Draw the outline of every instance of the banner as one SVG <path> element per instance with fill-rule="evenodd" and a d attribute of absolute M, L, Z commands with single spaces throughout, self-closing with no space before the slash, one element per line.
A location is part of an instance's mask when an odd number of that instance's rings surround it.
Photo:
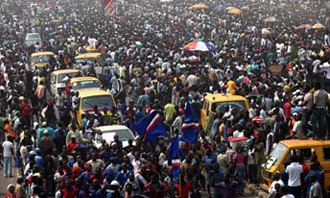
<path fill-rule="evenodd" d="M 104 0 L 104 11 L 106 16 L 114 16 L 116 11 L 115 8 L 115 0 Z"/>

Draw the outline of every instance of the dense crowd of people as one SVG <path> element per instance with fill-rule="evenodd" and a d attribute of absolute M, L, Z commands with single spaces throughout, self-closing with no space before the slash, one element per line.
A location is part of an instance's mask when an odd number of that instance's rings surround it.
<path fill-rule="evenodd" d="M 11 167 L 16 167 L 17 183 L 8 185 L 6 198 L 44 197 L 68 198 L 107 197 L 121 197 L 128 198 L 140 195 L 155 198 L 179 196 L 183 198 L 207 196 L 229 198 L 243 195 L 246 183 L 262 184 L 261 170 L 267 156 L 279 141 L 286 139 L 327 139 L 330 133 L 328 100 L 329 82 L 327 71 L 330 66 L 330 9 L 323 1 L 273 0 L 258 1 L 222 0 L 203 2 L 209 7 L 202 9 L 189 9 L 198 1 L 192 0 L 157 1 L 153 0 L 138 1 L 134 0 L 116 1 L 116 12 L 114 16 L 105 16 L 102 4 L 96 0 L 80 0 L 72 6 L 66 1 L 40 0 L 33 8 L 28 1 L 13 1 L 5 0 L 0 2 L 1 13 L 0 28 L 0 126 L 3 154 L 3 177 L 16 177 Z M 104 107 L 95 107 L 94 112 L 84 115 L 81 127 L 77 124 L 76 111 L 78 93 L 67 90 L 54 96 L 50 92 L 50 73 L 56 70 L 72 68 L 76 65 L 75 56 L 87 52 L 84 47 L 90 45 L 103 55 L 106 65 L 102 67 L 96 63 L 90 63 L 83 72 L 85 76 L 96 76 L 102 83 L 102 88 L 113 94 L 117 104 L 111 111 L 103 110 L 101 114 L 98 109 Z M 225 112 L 216 112 L 208 115 L 205 132 L 200 126 L 198 143 L 180 142 L 180 174 L 178 179 L 173 179 L 172 168 L 167 162 L 171 139 L 182 132 L 186 103 L 190 102 L 199 119 L 204 95 L 215 93 L 232 94 L 244 96 L 249 99 L 250 109 L 246 112 L 226 108 Z M 312 158 L 313 166 L 307 167 L 300 155 L 292 155 L 283 173 L 275 173 L 268 197 L 322 197 L 327 189 L 323 188 L 324 174 L 316 155 Z M 160 137 L 154 142 L 145 142 L 142 137 L 132 140 L 127 147 L 115 136 L 111 143 L 104 142 L 98 149 L 87 135 L 87 131 L 93 131 L 94 127 L 112 124 L 122 124 L 130 128 L 151 111 L 159 111 L 168 130 L 168 137 Z M 56 55 L 45 68 L 32 69 L 29 60 L 31 54 L 37 51 L 52 51 Z M 210 42 L 215 50 L 206 52 L 182 50 L 182 47 L 192 41 Z M 24 45 L 25 35 L 32 32 L 41 34 L 42 44 L 28 46 Z M 247 143 L 243 147 L 231 148 L 227 137 L 247 137 Z M 229 6 L 239 8 L 242 13 L 232 14 L 227 12 Z M 300 25 L 319 23 L 323 24 L 319 29 Z"/>

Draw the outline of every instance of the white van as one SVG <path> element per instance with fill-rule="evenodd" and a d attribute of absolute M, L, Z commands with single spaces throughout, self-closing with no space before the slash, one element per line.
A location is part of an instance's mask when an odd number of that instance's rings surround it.
<path fill-rule="evenodd" d="M 28 47 L 32 45 L 37 45 L 37 43 L 40 47 L 42 45 L 42 41 L 41 37 L 39 33 L 28 33 L 26 36 L 25 41 L 25 45 Z"/>
<path fill-rule="evenodd" d="M 55 95 L 60 92 L 65 90 L 65 83 L 64 79 L 68 73 L 70 77 L 75 77 L 83 75 L 81 74 L 83 73 L 79 70 L 75 69 L 64 69 L 60 70 L 57 70 L 51 73 L 51 91 L 52 95 Z"/>

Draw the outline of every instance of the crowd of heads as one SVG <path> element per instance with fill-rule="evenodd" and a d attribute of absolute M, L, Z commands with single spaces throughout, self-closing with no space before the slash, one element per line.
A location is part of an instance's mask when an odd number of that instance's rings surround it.
<path fill-rule="evenodd" d="M 177 193 L 187 197 L 185 190 L 190 191 L 197 198 L 204 189 L 211 194 L 224 194 L 228 197 L 235 196 L 235 187 L 238 194 L 243 194 L 246 180 L 252 183 L 261 183 L 261 165 L 278 141 L 290 138 L 324 138 L 329 126 L 326 121 L 330 117 L 313 116 L 314 106 L 310 106 L 310 95 L 313 91 L 328 90 L 327 74 L 322 68 L 329 66 L 330 50 L 330 12 L 324 1 L 293 1 L 289 0 L 271 1 L 212 0 L 204 2 L 208 8 L 202 9 L 190 9 L 192 5 L 200 2 L 189 0 L 157 1 L 153 0 L 135 1 L 115 1 L 115 15 L 105 16 L 103 4 L 98 1 L 78 0 L 77 4 L 63 1 L 41 1 L 36 4 L 5 0 L 0 3 L 0 112 L 3 120 L 2 140 L 9 139 L 15 144 L 15 164 L 20 175 L 16 187 L 16 194 L 26 193 L 33 197 L 59 196 L 68 197 L 106 197 L 109 193 L 114 197 L 128 197 L 139 194 L 145 194 L 151 197 L 172 197 Z M 117 105 L 111 109 L 95 106 L 92 112 L 83 115 L 82 124 L 78 124 L 75 105 L 80 93 L 66 91 L 54 97 L 50 92 L 50 73 L 56 70 L 77 67 L 75 56 L 86 52 L 86 45 L 101 53 L 106 65 L 100 69 L 97 62 L 82 64 L 87 67 L 83 74 L 96 77 L 102 82 L 102 88 L 113 94 Z M 185 104 L 189 101 L 200 119 L 204 95 L 215 93 L 241 95 L 249 99 L 250 109 L 246 112 L 226 107 L 222 113 L 216 110 L 208 115 L 206 129 L 199 129 L 199 138 L 197 143 L 180 142 L 181 173 L 179 179 L 174 180 L 171 167 L 166 163 L 171 138 L 180 133 L 185 114 Z M 159 111 L 168 129 L 169 137 L 159 137 L 156 142 L 148 143 L 141 139 L 131 140 L 125 148 L 117 136 L 109 142 L 103 141 L 99 149 L 91 141 L 95 135 L 94 127 L 112 124 L 122 124 L 130 127 L 153 110 Z M 31 68 L 30 55 L 37 51 L 52 51 L 55 55 L 44 68 Z M 209 42 L 215 50 L 205 52 L 183 50 L 184 46 L 193 41 Z M 228 137 L 247 137 L 247 144 L 233 150 L 226 141 Z M 32 32 L 41 34 L 42 42 L 35 45 L 25 45 L 25 35 Z M 227 13 L 233 7 L 239 8 L 242 13 L 236 14 Z M 15 194 L 15 188 L 8 185 L 8 193 Z M 257 174 L 247 174 L 245 167 L 251 172 L 255 170 Z M 317 23 L 324 24 L 319 28 L 311 27 Z M 282 195 L 286 194 L 286 189 L 282 189 Z"/>

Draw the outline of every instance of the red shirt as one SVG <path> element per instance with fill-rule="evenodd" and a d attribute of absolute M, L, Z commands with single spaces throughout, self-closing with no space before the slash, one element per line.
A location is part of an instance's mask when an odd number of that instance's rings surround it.
<path fill-rule="evenodd" d="M 69 190 L 65 188 L 66 189 L 62 189 L 62 192 L 63 198 L 76 198 L 74 197 L 78 194 L 78 190 L 77 188 L 73 188 L 69 189 Z"/>
<path fill-rule="evenodd" d="M 67 149 L 70 154 L 73 153 L 74 149 L 79 145 L 79 142 L 75 141 L 77 142 L 74 142 L 70 141 L 67 146 Z"/>
<path fill-rule="evenodd" d="M 5 198 L 16 198 L 17 197 L 15 191 L 13 194 L 9 192 L 6 192 Z"/>
<path fill-rule="evenodd" d="M 304 163 L 300 163 L 301 167 L 302 165 L 303 172 L 303 174 L 302 172 L 300 179 L 301 177 L 301 187 L 303 188 L 307 188 L 307 184 L 304 179 L 307 174 L 309 173 L 309 169 L 307 165 Z"/>
<path fill-rule="evenodd" d="M 286 119 L 290 119 L 291 117 L 291 104 L 288 102 L 287 101 L 284 105 L 284 110 L 283 108 Z"/>
<path fill-rule="evenodd" d="M 242 153 L 237 153 L 235 154 L 236 164 L 239 165 L 244 165 L 245 161 L 245 155 Z"/>
<path fill-rule="evenodd" d="M 189 194 L 190 190 L 192 187 L 193 186 L 189 183 L 185 183 L 185 185 L 180 187 L 180 185 L 178 184 L 176 184 L 176 188 L 178 192 L 179 195 L 181 195 L 181 198 L 189 198 Z"/>

